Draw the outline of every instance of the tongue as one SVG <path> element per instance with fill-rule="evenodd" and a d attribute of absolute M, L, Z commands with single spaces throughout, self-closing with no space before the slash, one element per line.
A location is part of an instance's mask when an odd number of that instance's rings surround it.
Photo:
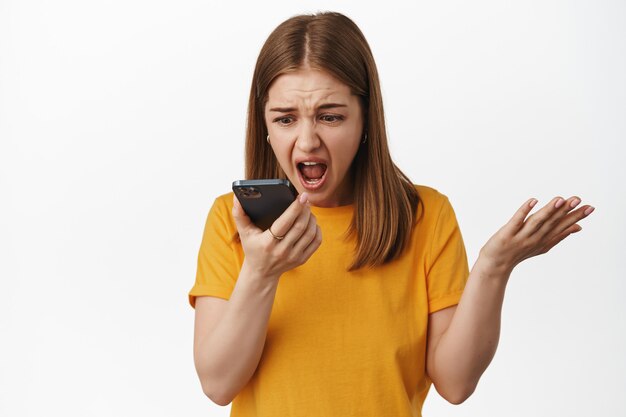
<path fill-rule="evenodd" d="M 322 177 L 326 169 L 326 165 L 317 164 L 315 165 L 301 165 L 301 171 L 303 175 L 310 179 L 317 179 Z"/>

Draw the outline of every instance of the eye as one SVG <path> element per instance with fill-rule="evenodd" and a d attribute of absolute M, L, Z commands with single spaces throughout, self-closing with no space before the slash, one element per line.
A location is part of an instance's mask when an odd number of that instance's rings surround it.
<path fill-rule="evenodd" d="M 274 123 L 278 123 L 277 124 L 282 126 L 286 126 L 290 124 L 294 121 L 292 116 L 282 116 L 284 117 L 279 117 L 273 120 Z"/>
<path fill-rule="evenodd" d="M 343 120 L 343 116 L 331 114 L 325 114 L 320 117 L 320 119 L 324 122 L 332 124 L 340 121 Z"/>

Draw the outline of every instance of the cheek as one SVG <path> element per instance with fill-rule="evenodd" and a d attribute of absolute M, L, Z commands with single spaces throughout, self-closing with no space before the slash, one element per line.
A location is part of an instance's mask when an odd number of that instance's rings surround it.
<path fill-rule="evenodd" d="M 291 149 L 289 143 L 278 135 L 272 136 L 270 131 L 270 144 L 267 144 L 267 146 L 271 146 L 273 152 L 276 158 L 283 169 L 287 168 L 287 171 L 290 165 L 291 157 Z"/>
<path fill-rule="evenodd" d="M 361 144 L 363 132 L 360 124 L 351 127 L 349 133 L 345 135 L 345 139 L 348 139 L 343 141 L 344 149 L 345 152 L 351 154 L 354 156 Z"/>
<path fill-rule="evenodd" d="M 360 146 L 360 137 L 358 140 L 354 140 L 338 142 L 337 145 L 333 151 L 334 157 L 334 162 L 339 166 L 341 166 L 341 171 L 347 171 L 352 163 Z"/>

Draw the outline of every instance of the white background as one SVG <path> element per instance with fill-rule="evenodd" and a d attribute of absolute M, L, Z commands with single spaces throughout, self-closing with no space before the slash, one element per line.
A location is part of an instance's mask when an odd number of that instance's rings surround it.
<path fill-rule="evenodd" d="M 186 296 L 194 281 L 197 254 L 206 216 L 214 198 L 243 176 L 243 144 L 246 104 L 254 62 L 265 38 L 278 23 L 295 14 L 329 9 L 343 12 L 355 20 L 369 40 L 380 70 L 393 157 L 414 182 L 432 186 L 449 196 L 461 225 L 471 264 L 482 245 L 528 197 L 537 197 L 541 205 L 556 195 L 578 195 L 598 209 L 581 224 L 585 228 L 542 257 L 529 260 L 514 271 L 506 294 L 500 348 L 474 395 L 461 406 L 449 405 L 432 390 L 424 408 L 424 416 L 618 416 L 626 410 L 626 334 L 624 320 L 625 193 L 626 85 L 626 4 L 622 1 L 566 1 L 382 2 L 262 2 L 219 5 L 204 1 L 0 1 L 0 416 L 66 415 L 71 416 L 227 416 L 230 408 L 213 405 L 202 393 L 192 364 L 192 311 Z"/>

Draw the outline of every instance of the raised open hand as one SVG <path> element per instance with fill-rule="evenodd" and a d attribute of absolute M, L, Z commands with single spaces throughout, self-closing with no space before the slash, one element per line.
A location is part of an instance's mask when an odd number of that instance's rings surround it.
<path fill-rule="evenodd" d="M 528 215 L 537 202 L 536 198 L 528 200 L 500 230 L 490 238 L 480 251 L 480 256 L 497 268 L 509 272 L 522 261 L 531 257 L 545 253 L 571 234 L 578 232 L 583 229 L 578 222 L 592 213 L 595 207 L 587 205 L 576 208 L 582 200 L 578 197 L 574 196 L 566 200 L 560 197 L 556 197 L 541 209 L 527 218 Z"/>

